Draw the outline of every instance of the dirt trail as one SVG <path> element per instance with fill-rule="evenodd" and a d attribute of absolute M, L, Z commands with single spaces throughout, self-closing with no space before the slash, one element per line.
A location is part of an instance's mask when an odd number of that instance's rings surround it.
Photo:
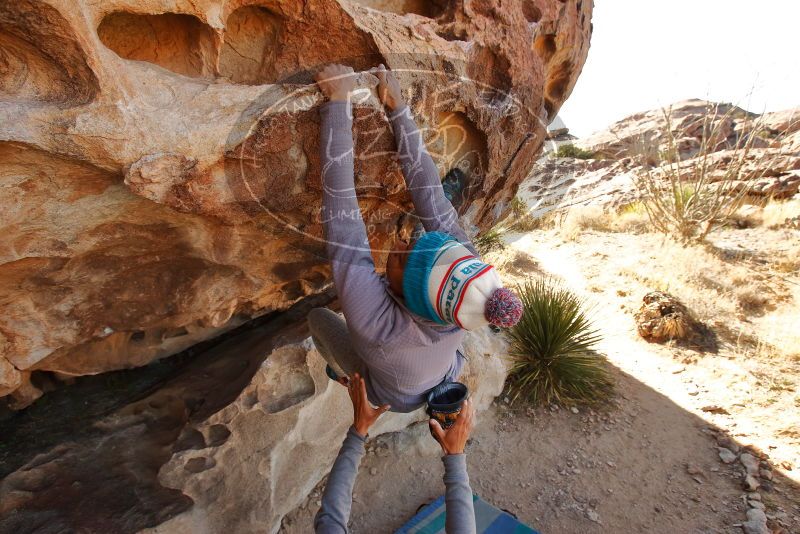
<path fill-rule="evenodd" d="M 786 344 L 791 345 L 792 329 L 785 327 L 800 320 L 798 302 L 792 298 L 770 314 L 752 318 L 718 316 L 719 323 L 711 327 L 733 331 L 718 339 L 719 351 L 700 353 L 690 349 L 644 342 L 637 334 L 633 318 L 644 294 L 657 288 L 647 282 L 647 277 L 658 278 L 652 273 L 664 270 L 686 268 L 677 259 L 673 265 L 661 265 L 658 256 L 631 252 L 646 250 L 645 245 L 648 241 L 651 248 L 659 248 L 658 237 L 594 232 L 574 242 L 562 242 L 545 233 L 530 233 L 512 241 L 510 254 L 517 250 L 530 255 L 543 271 L 556 275 L 565 285 L 582 296 L 593 309 L 593 321 L 604 337 L 598 348 L 613 364 L 667 397 L 684 409 L 729 432 L 736 440 L 764 451 L 788 478 L 800 483 L 800 417 L 793 385 L 787 382 L 784 388 L 775 383 L 777 375 L 784 374 L 786 381 L 800 374 L 797 358 L 768 358 L 743 352 L 736 338 L 751 337 L 751 332 L 764 335 L 766 322 L 781 327 Z M 642 280 L 630 273 L 646 273 Z M 790 291 L 797 292 L 798 285 L 789 284 Z M 714 405 L 721 409 L 709 411 Z"/>
<path fill-rule="evenodd" d="M 483 414 L 467 453 L 472 489 L 501 508 L 507 509 L 544 533 L 617 532 L 741 532 L 731 527 L 745 516 L 735 469 L 720 464 L 712 438 L 703 432 L 704 422 L 629 376 L 617 372 L 620 384 L 620 407 L 603 414 L 597 412 L 542 409 L 518 412 L 502 404 Z M 406 433 L 374 441 L 374 451 L 362 463 L 356 486 L 351 525 L 354 533 L 390 533 L 414 513 L 418 506 L 443 494 L 442 471 L 438 447 L 427 434 L 427 428 L 423 425 Z M 312 493 L 305 509 L 299 509 L 284 522 L 286 533 L 309 532 L 319 497 Z"/>

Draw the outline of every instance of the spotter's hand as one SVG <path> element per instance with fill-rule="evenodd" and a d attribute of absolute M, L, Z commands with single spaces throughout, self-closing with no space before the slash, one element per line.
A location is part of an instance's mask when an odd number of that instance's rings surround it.
<path fill-rule="evenodd" d="M 474 426 L 474 408 L 471 399 L 467 399 L 463 404 L 461 412 L 458 416 L 455 423 L 448 429 L 443 429 L 437 420 L 433 419 L 429 421 L 431 433 L 436 441 L 440 444 L 445 455 L 449 455 L 462 454 Z"/>
<path fill-rule="evenodd" d="M 349 394 L 353 405 L 354 415 L 354 427 L 357 433 L 366 438 L 369 429 L 381 415 L 390 409 L 390 405 L 384 405 L 377 408 L 373 408 L 367 397 L 366 387 L 364 379 L 356 372 L 350 379 L 348 385 Z"/>

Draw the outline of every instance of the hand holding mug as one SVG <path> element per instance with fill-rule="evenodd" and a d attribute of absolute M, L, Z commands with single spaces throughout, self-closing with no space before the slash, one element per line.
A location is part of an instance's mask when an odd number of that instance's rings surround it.
<path fill-rule="evenodd" d="M 465 446 L 474 427 L 474 408 L 471 398 L 464 401 L 462 409 L 454 424 L 447 429 L 443 429 L 439 422 L 435 419 L 431 419 L 429 423 L 432 435 L 441 446 L 443 451 L 446 455 L 459 454 L 463 454 Z"/>

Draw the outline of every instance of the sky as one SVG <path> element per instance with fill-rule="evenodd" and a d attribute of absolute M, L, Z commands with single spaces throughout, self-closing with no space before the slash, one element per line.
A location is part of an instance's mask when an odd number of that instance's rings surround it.
<path fill-rule="evenodd" d="M 732 102 L 754 112 L 773 111 L 800 106 L 800 0 L 763 0 L 759 2 L 734 0 L 595 0 L 593 19 L 594 29 L 587 61 L 571 95 L 562 107 L 559 116 L 575 136 L 584 137 L 634 113 L 662 107 L 683 99 L 696 98 Z"/>

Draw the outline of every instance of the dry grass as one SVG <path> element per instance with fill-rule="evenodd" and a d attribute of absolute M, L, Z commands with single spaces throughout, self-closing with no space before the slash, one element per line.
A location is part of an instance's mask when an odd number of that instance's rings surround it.
<path fill-rule="evenodd" d="M 613 231 L 612 223 L 615 215 L 605 210 L 600 206 L 590 205 L 588 206 L 575 206 L 569 209 L 561 221 L 558 227 L 560 235 L 567 240 L 575 240 L 583 231 L 588 230 L 603 232 L 608 232 Z"/>
<path fill-rule="evenodd" d="M 528 232 L 545 228 L 547 225 L 548 221 L 543 218 L 538 218 L 529 213 L 526 213 L 515 219 L 509 229 L 513 231 L 524 232 Z"/>
<path fill-rule="evenodd" d="M 641 203 L 637 202 L 625 206 L 615 211 L 595 205 L 583 206 L 574 206 L 562 217 L 558 225 L 559 234 L 566 240 L 573 241 L 585 231 L 629 233 L 638 234 L 645 233 L 653 229 L 646 211 Z"/>
<path fill-rule="evenodd" d="M 762 284 L 755 284 L 744 281 L 741 286 L 734 288 L 734 296 L 740 308 L 748 315 L 756 315 L 765 313 L 767 311 L 774 310 L 776 306 L 775 304 L 776 294 L 769 286 Z"/>
<path fill-rule="evenodd" d="M 790 305 L 779 305 L 778 309 L 762 317 L 753 318 L 753 325 L 757 329 L 759 342 L 769 349 L 769 353 L 775 356 L 794 363 L 796 376 L 800 376 L 800 331 L 797 327 L 800 322 L 800 285 L 790 284 L 788 288 L 790 292 Z"/>
<path fill-rule="evenodd" d="M 524 201 L 516 196 L 511 202 L 509 215 L 503 223 L 510 231 L 523 232 L 523 233 L 546 228 L 553 226 L 555 216 L 555 212 L 549 212 L 541 216 L 537 217 L 532 214 L 532 211 Z"/>
<path fill-rule="evenodd" d="M 781 251 L 773 254 L 769 257 L 770 266 L 775 272 L 790 275 L 800 273 L 800 240 L 795 232 L 793 237 L 789 236 L 784 242 L 784 246 Z"/>
<path fill-rule="evenodd" d="M 776 347 L 760 338 L 752 338 L 740 335 L 736 340 L 732 348 L 732 352 L 739 358 L 756 360 L 762 362 L 769 362 L 781 357 L 781 352 Z"/>
<path fill-rule="evenodd" d="M 759 364 L 750 372 L 756 379 L 756 385 L 765 388 L 771 394 L 776 394 L 775 398 L 770 396 L 765 403 L 769 404 L 778 400 L 778 395 L 783 392 L 795 393 L 800 385 L 800 345 L 796 336 L 792 341 L 791 334 L 788 339 L 784 336 L 776 346 L 763 337 L 737 339 L 732 349 L 733 357 L 738 360 L 751 362 Z"/>
<path fill-rule="evenodd" d="M 710 324 L 727 323 L 730 319 L 750 315 L 760 315 L 775 308 L 776 303 L 785 297 L 784 290 L 778 287 L 779 283 L 762 274 L 756 273 L 744 265 L 726 262 L 710 249 L 701 245 L 684 245 L 668 239 L 659 240 L 653 243 L 649 261 L 632 264 L 627 274 L 648 284 L 652 289 L 677 294 L 702 321 Z"/>
<path fill-rule="evenodd" d="M 483 256 L 497 250 L 502 250 L 505 248 L 505 244 L 503 240 L 503 235 L 507 230 L 499 225 L 498 225 L 475 237 L 473 242 L 478 252 Z"/>
<path fill-rule="evenodd" d="M 635 202 L 624 206 L 618 210 L 612 221 L 612 229 L 617 232 L 638 234 L 647 232 L 652 230 L 648 215 L 643 203 L 639 202 Z"/>
<path fill-rule="evenodd" d="M 768 228 L 782 227 L 787 219 L 800 215 L 800 200 L 792 199 L 785 201 L 771 201 L 764 207 L 761 216 L 761 225 Z"/>
<path fill-rule="evenodd" d="M 800 242 L 792 247 L 793 251 L 784 258 L 777 258 L 773 263 L 774 269 L 779 272 L 788 274 L 800 272 Z"/>
<path fill-rule="evenodd" d="M 762 227 L 774 229 L 784 227 L 787 220 L 800 215 L 800 200 L 791 199 L 789 200 L 775 200 L 771 199 L 761 204 L 749 204 L 742 206 L 730 215 L 727 220 L 732 226 L 740 228 L 747 228 Z"/>

